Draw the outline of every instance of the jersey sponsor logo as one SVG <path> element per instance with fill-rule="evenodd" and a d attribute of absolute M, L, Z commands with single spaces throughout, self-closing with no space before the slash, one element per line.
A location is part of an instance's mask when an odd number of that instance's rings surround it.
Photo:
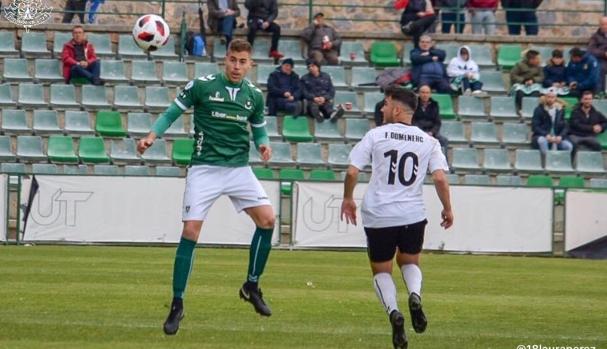
<path fill-rule="evenodd" d="M 244 109 L 251 110 L 253 107 L 253 105 L 251 101 L 249 100 L 248 99 L 245 103 L 244 107 L 246 108 Z"/>
<path fill-rule="evenodd" d="M 219 102 L 223 102 L 226 100 L 220 96 L 220 92 L 218 91 L 216 91 L 215 96 L 209 96 L 209 101 Z"/>
<path fill-rule="evenodd" d="M 235 88 L 227 87 L 227 86 L 225 87 L 229 94 L 231 101 L 235 101 L 238 93 L 240 90 L 240 88 Z"/>
<path fill-rule="evenodd" d="M 211 112 L 212 117 L 223 119 L 234 120 L 241 122 L 245 122 L 249 119 L 245 116 L 235 115 L 229 115 L 225 113 L 214 111 Z"/>

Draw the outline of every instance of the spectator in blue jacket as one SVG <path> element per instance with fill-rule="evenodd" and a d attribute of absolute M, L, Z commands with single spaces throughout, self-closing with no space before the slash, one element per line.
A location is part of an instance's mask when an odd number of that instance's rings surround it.
<path fill-rule="evenodd" d="M 593 55 L 584 51 L 577 47 L 575 47 L 570 50 L 570 61 L 566 69 L 567 82 L 569 86 L 570 94 L 573 96 L 580 97 L 585 91 L 589 91 L 595 93 L 599 85 L 599 80 L 600 68 L 596 59 Z"/>
<path fill-rule="evenodd" d="M 267 101 L 268 111 L 270 115 L 277 115 L 277 112 L 284 112 L 291 115 L 300 115 L 302 111 L 302 94 L 298 75 L 293 71 L 294 65 L 293 59 L 288 58 L 283 60 L 281 65 L 273 72 L 269 75 L 267 84 L 268 88 L 268 94 Z"/>
<path fill-rule="evenodd" d="M 543 87 L 546 88 L 555 87 L 557 95 L 565 95 L 569 94 L 569 90 L 567 86 L 566 67 L 564 60 L 563 54 L 562 50 L 556 49 L 552 51 L 552 55 L 543 69 L 544 73 Z"/>
<path fill-rule="evenodd" d="M 304 75 L 301 79 L 301 84 L 304 98 L 306 101 L 308 114 L 319 122 L 323 122 L 326 119 L 330 119 L 331 122 L 336 122 L 346 112 L 341 105 L 335 110 L 333 102 L 335 95 L 335 90 L 330 75 L 321 71 L 321 64 L 309 58 L 306 63 L 309 73 Z"/>
<path fill-rule="evenodd" d="M 434 47 L 431 37 L 427 35 L 424 35 L 420 38 L 419 47 L 412 50 L 410 54 L 412 65 L 412 79 L 416 86 L 420 86 L 427 85 L 440 93 L 450 93 L 451 91 L 444 65 L 446 55 L 445 51 Z"/>
<path fill-rule="evenodd" d="M 562 150 L 571 151 L 573 147 L 572 143 L 567 138 L 569 129 L 564 117 L 564 105 L 557 98 L 557 92 L 555 87 L 549 87 L 544 97 L 540 98 L 540 103 L 534 111 L 532 122 L 532 147 L 539 150 L 544 156 L 551 147 L 554 150 Z"/>

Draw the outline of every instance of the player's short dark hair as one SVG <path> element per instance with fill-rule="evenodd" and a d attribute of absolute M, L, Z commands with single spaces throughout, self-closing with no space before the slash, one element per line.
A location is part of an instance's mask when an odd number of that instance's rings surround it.
<path fill-rule="evenodd" d="M 582 94 L 582 98 L 588 95 L 592 96 L 593 97 L 594 97 L 594 93 L 592 91 L 588 90 L 584 91 Z"/>
<path fill-rule="evenodd" d="M 537 51 L 532 49 L 530 50 L 528 50 L 525 55 L 525 58 L 528 60 L 534 59 L 536 57 L 540 55 L 541 54 Z"/>
<path fill-rule="evenodd" d="M 569 52 L 572 57 L 582 57 L 584 55 L 584 51 L 583 51 L 578 47 L 573 47 Z"/>
<path fill-rule="evenodd" d="M 247 41 L 243 39 L 235 39 L 230 42 L 227 52 L 245 52 L 252 53 L 252 48 L 251 44 Z"/>
<path fill-rule="evenodd" d="M 413 111 L 415 111 L 417 107 L 418 99 L 417 95 L 412 91 L 408 89 L 402 88 L 398 86 L 391 85 L 385 89 L 385 96 L 390 97 L 392 100 L 397 101 L 408 107 Z"/>

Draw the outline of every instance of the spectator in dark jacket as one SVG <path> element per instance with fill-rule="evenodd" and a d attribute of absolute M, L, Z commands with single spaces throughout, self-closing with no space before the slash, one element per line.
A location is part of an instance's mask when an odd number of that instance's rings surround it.
<path fill-rule="evenodd" d="M 494 35 L 496 28 L 495 24 L 496 20 L 496 10 L 498 6 L 498 0 L 468 0 L 468 9 L 471 16 L 472 28 L 472 33 L 477 34 Z"/>
<path fill-rule="evenodd" d="M 600 21 L 600 27 L 597 32 L 593 34 L 588 45 L 588 52 L 592 54 L 598 61 L 601 67 L 601 71 L 599 75 L 599 87 L 601 91 L 605 90 L 605 74 L 607 74 L 607 17 L 602 17 Z"/>
<path fill-rule="evenodd" d="M 554 150 L 564 150 L 571 151 L 574 147 L 567 138 L 568 130 L 568 126 L 564 117 L 564 104 L 557 99 L 556 88 L 550 87 L 544 97 L 540 98 L 540 103 L 534 111 L 532 122 L 532 145 L 535 149 L 539 149 L 544 156 L 551 147 Z"/>
<path fill-rule="evenodd" d="M 556 49 L 552 51 L 551 58 L 547 62 L 547 63 L 543 69 L 544 75 L 543 87 L 547 88 L 554 87 L 558 89 L 567 86 L 566 75 L 566 67 L 564 61 L 563 53 L 560 49 Z"/>
<path fill-rule="evenodd" d="M 465 8 L 469 0 L 439 0 L 437 4 L 441 10 L 442 33 L 451 33 L 451 27 L 453 26 L 455 33 L 463 33 L 465 25 L 466 20 L 465 13 Z"/>
<path fill-rule="evenodd" d="M 236 0 L 207 0 L 208 13 L 208 24 L 211 31 L 219 33 L 223 35 L 225 39 L 226 49 L 233 38 L 233 32 L 236 25 L 236 20 L 240 15 L 240 10 Z"/>
<path fill-rule="evenodd" d="M 308 115 L 314 118 L 319 122 L 323 122 L 326 119 L 330 119 L 331 122 L 336 122 L 344 114 L 345 110 L 340 106 L 334 110 L 333 101 L 335 94 L 335 90 L 330 75 L 321 71 L 320 63 L 310 59 L 305 62 L 309 72 L 301 78 L 303 96 L 307 103 L 307 109 Z"/>
<path fill-rule="evenodd" d="M 510 35 L 520 35 L 522 27 L 524 26 L 526 35 L 529 36 L 533 36 L 538 35 L 539 29 L 536 9 L 539 7 L 543 0 L 501 0 L 502 4 L 502 8 L 506 9 L 506 20 L 508 24 L 508 31 Z M 512 12 L 508 10 L 512 8 Z"/>
<path fill-rule="evenodd" d="M 429 86 L 425 85 L 419 88 L 419 99 L 417 108 L 413 114 L 412 123 L 415 127 L 416 126 L 429 135 L 437 139 L 443 148 L 445 155 L 448 144 L 447 138 L 441 135 L 440 132 L 441 125 L 440 110 L 438 103 L 431 98 L 431 90 Z"/>
<path fill-rule="evenodd" d="M 437 18 L 430 0 L 410 0 L 401 17 L 400 23 L 403 34 L 413 37 L 413 42 L 416 48 L 418 46 L 421 35 L 429 29 L 433 25 Z"/>
<path fill-rule="evenodd" d="M 582 146 L 594 151 L 601 151 L 601 144 L 597 139 L 597 135 L 603 133 L 607 127 L 607 118 L 600 112 L 594 108 L 592 104 L 593 100 L 593 94 L 589 91 L 585 91 L 582 96 L 581 101 L 573 111 L 569 123 L 569 128 L 570 140 L 574 145 L 577 152 Z"/>
<path fill-rule="evenodd" d="M 268 88 L 268 95 L 267 99 L 268 111 L 270 115 L 276 115 L 279 110 L 295 116 L 300 115 L 302 111 L 302 104 L 301 100 L 302 96 L 299 77 L 293 70 L 294 66 L 294 62 L 290 57 L 282 61 L 282 65 L 269 75 L 267 84 Z"/>
<path fill-rule="evenodd" d="M 412 65 L 412 78 L 414 83 L 418 86 L 427 85 L 441 93 L 451 93 L 450 85 L 445 71 L 444 62 L 446 55 L 445 51 L 435 48 L 432 40 L 429 36 L 423 35 L 420 39 L 419 47 L 412 50 L 410 54 Z"/>
<path fill-rule="evenodd" d="M 76 25 L 72 31 L 73 39 L 64 44 L 62 52 L 63 72 L 65 82 L 69 83 L 72 78 L 79 77 L 83 77 L 87 79 L 95 85 L 103 85 L 100 76 L 100 63 L 97 59 L 93 45 L 87 40 L 82 26 Z"/>
<path fill-rule="evenodd" d="M 599 81 L 600 69 L 597 61 L 595 57 L 589 53 L 587 53 L 576 47 L 575 47 L 570 50 L 570 61 L 566 69 L 567 82 L 569 86 L 570 95 L 578 97 L 582 95 L 586 91 L 597 92 L 599 85 Z"/>
<path fill-rule="evenodd" d="M 332 27 L 327 25 L 324 20 L 324 13 L 316 13 L 313 23 L 302 32 L 301 36 L 308 46 L 308 57 L 322 64 L 339 65 L 339 53 L 342 40 L 337 31 Z"/>
<path fill-rule="evenodd" d="M 278 9 L 277 0 L 245 0 L 245 6 L 249 12 L 247 19 L 249 30 L 247 37 L 248 41 L 253 45 L 257 31 L 261 30 L 272 33 L 271 48 L 268 56 L 276 60 L 281 59 L 284 55 L 280 52 L 278 50 L 279 41 L 281 36 L 281 27 L 274 22 L 278 15 Z"/>

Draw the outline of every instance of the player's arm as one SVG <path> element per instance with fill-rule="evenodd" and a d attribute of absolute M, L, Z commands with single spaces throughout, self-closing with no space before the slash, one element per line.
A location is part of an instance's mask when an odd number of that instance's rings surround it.
<path fill-rule="evenodd" d="M 371 163 L 371 152 L 372 148 L 370 132 L 353 148 L 350 154 L 350 164 L 347 170 L 344 183 L 344 189 L 343 200 L 341 208 L 341 220 L 345 218 L 347 223 L 357 224 L 356 210 L 357 206 L 353 196 L 354 190 L 356 186 L 359 172 Z"/>
<path fill-rule="evenodd" d="M 445 173 L 448 169 L 448 165 L 445 157 L 441 150 L 439 143 L 437 140 L 432 152 L 429 163 L 429 168 L 432 174 L 432 177 L 438 197 L 442 204 L 443 208 L 441 215 L 442 221 L 441 226 L 446 229 L 450 228 L 453 224 L 454 218 L 451 205 L 449 184 Z"/>
<path fill-rule="evenodd" d="M 255 110 L 253 114 L 249 119 L 250 124 L 254 143 L 256 148 L 259 152 L 263 161 L 269 161 L 271 157 L 272 153 L 271 147 L 269 145 L 270 141 L 265 127 L 266 126 L 266 122 L 264 118 L 264 109 L 263 98 L 261 94 L 255 99 Z"/>

